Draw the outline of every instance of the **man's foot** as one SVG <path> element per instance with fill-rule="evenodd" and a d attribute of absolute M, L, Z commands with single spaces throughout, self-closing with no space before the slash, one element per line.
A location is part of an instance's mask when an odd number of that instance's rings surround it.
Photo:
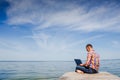
<path fill-rule="evenodd" d="M 84 74 L 84 72 L 80 70 L 76 70 L 77 73 Z"/>

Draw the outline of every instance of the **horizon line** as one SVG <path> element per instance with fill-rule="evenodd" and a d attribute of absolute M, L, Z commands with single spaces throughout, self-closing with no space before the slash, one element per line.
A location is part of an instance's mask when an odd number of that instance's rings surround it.
<path fill-rule="evenodd" d="M 56 61 L 61 62 L 70 62 L 75 60 L 0 60 L 0 62 L 58 62 Z M 107 60 L 120 60 L 118 59 L 101 59 L 102 61 Z M 84 58 L 83 61 L 85 61 Z"/>

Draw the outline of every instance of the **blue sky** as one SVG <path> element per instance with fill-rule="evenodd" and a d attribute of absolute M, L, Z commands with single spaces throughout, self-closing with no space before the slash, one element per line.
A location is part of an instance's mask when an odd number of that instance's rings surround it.
<path fill-rule="evenodd" d="M 89 43 L 93 44 L 95 50 L 100 54 L 102 60 L 103 59 L 120 59 L 120 50 L 119 52 L 120 46 L 120 0 L 0 0 L 0 60 L 23 60 L 27 61 L 31 60 L 35 61 L 46 60 L 72 60 L 75 58 L 86 59 L 86 51 L 85 46 Z"/>

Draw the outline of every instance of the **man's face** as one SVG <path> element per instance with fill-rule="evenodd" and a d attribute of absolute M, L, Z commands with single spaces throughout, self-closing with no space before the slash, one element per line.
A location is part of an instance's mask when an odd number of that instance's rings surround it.
<path fill-rule="evenodd" d="M 86 49 L 89 53 L 90 49 L 90 46 L 86 47 Z"/>

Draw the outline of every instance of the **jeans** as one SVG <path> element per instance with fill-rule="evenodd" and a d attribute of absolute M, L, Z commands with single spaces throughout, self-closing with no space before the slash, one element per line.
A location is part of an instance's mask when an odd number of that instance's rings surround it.
<path fill-rule="evenodd" d="M 76 66 L 76 68 L 75 73 L 77 69 L 78 70 L 84 71 L 82 72 L 92 74 L 94 73 L 98 73 L 95 69 L 89 68 L 87 68 L 83 66 Z"/>

